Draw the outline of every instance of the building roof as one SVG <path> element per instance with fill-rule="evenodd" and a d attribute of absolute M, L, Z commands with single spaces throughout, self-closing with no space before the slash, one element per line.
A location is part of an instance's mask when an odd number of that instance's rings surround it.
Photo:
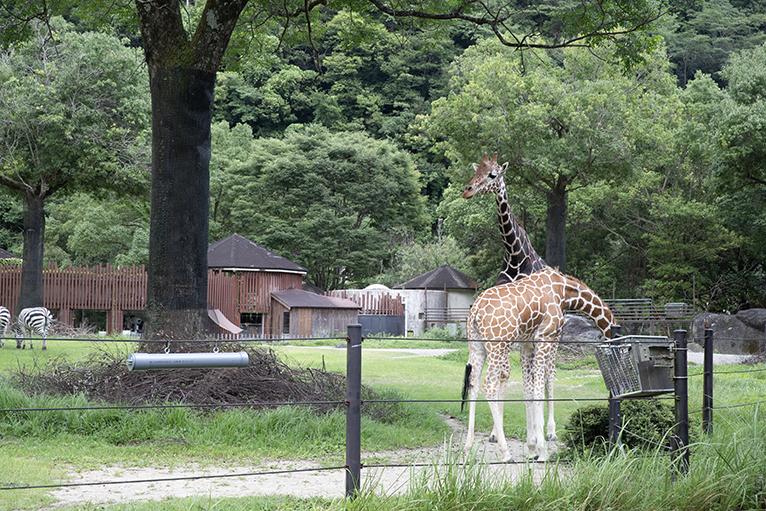
<path fill-rule="evenodd" d="M 274 291 L 270 294 L 283 305 L 288 308 L 323 308 L 346 309 L 360 309 L 361 307 L 352 300 L 328 296 L 320 295 L 307 291 L 296 289 L 291 289 L 282 291 Z"/>
<path fill-rule="evenodd" d="M 15 255 L 12 253 L 4 249 L 0 248 L 0 259 L 9 259 L 13 258 L 16 259 L 20 259 L 20 257 Z"/>
<path fill-rule="evenodd" d="M 448 265 L 444 265 L 431 271 L 414 278 L 395 287 L 395 289 L 430 289 L 434 290 L 445 289 L 465 289 L 476 290 L 478 280 Z"/>
<path fill-rule="evenodd" d="M 274 253 L 238 234 L 234 234 L 210 245 L 208 249 L 208 267 L 216 269 L 262 271 L 278 271 L 305 275 L 308 270 L 287 259 Z"/>

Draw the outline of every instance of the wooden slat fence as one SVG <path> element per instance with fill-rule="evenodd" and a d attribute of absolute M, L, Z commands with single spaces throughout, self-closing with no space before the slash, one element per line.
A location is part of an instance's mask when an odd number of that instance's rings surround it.
<path fill-rule="evenodd" d="M 347 290 L 337 290 L 326 293 L 329 296 L 351 300 L 358 304 L 361 308 L 358 314 L 369 315 L 392 315 L 399 316 L 404 315 L 404 306 L 399 295 L 393 296 L 387 293 L 371 292 Z"/>
<path fill-rule="evenodd" d="M 49 263 L 43 271 L 44 291 L 44 306 L 57 312 L 56 320 L 73 325 L 73 310 L 107 310 L 107 331 L 122 330 L 123 311 L 139 311 L 145 309 L 148 277 L 144 266 L 118 267 L 107 265 L 58 267 L 57 263 Z M 208 274 L 208 302 L 220 311 L 236 325 L 240 326 L 240 312 L 258 312 L 268 315 L 270 311 L 270 295 L 272 291 L 301 287 L 301 275 L 272 272 L 244 272 L 228 273 L 210 270 Z M 21 266 L 0 266 L 0 303 L 14 312 L 21 286 Z"/>

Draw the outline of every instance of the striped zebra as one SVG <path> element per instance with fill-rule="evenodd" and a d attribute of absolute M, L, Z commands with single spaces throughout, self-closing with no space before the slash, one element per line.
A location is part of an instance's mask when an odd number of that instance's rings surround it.
<path fill-rule="evenodd" d="M 11 314 L 8 308 L 0 305 L 0 347 L 4 347 L 5 343 L 5 339 L 8 329 L 11 324 Z"/>
<path fill-rule="evenodd" d="M 26 308 L 21 311 L 18 318 L 18 328 L 21 339 L 17 334 L 17 348 L 25 349 L 27 335 L 30 335 L 29 344 L 30 342 L 30 349 L 33 349 L 31 334 L 34 332 L 43 337 L 43 343 L 42 350 L 47 350 L 47 331 L 53 319 L 49 310 L 44 307 L 34 307 L 32 308 Z"/>

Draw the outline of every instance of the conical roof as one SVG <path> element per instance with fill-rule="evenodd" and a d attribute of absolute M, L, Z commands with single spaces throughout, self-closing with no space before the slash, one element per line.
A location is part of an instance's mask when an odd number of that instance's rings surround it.
<path fill-rule="evenodd" d="M 277 254 L 272 252 L 240 235 L 234 234 L 210 245 L 208 249 L 208 267 L 215 269 L 262 271 L 280 271 L 284 272 L 306 274 L 307 270 L 299 265 Z"/>
<path fill-rule="evenodd" d="M 467 289 L 476 290 L 478 280 L 446 264 L 431 271 L 414 278 L 395 287 L 395 289 L 432 289 L 436 290 L 441 289 Z"/>

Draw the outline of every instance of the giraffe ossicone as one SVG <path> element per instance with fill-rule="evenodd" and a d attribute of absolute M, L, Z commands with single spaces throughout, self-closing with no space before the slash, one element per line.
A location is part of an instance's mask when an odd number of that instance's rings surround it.
<path fill-rule="evenodd" d="M 463 392 L 463 401 L 469 398 L 469 421 L 465 444 L 466 453 L 470 453 L 474 440 L 475 413 L 481 374 L 486 361 L 486 372 L 481 389 L 487 400 L 493 419 L 493 434 L 497 439 L 502 461 L 511 459 L 503 429 L 503 402 L 510 373 L 509 351 L 514 342 L 519 342 L 520 347 L 527 430 L 526 453 L 528 457 L 545 460 L 549 457 L 544 428 L 543 406 L 547 381 L 549 399 L 548 438 L 555 439 L 555 421 L 553 416 L 552 387 L 555 376 L 555 358 L 564 321 L 564 309 L 579 310 L 592 318 L 605 337 L 609 337 L 610 328 L 615 318 L 601 299 L 583 283 L 552 268 L 548 267 L 527 277 L 514 282 L 489 288 L 478 297 L 471 308 L 467 322 L 467 333 L 469 341 L 469 359 L 466 369 Z"/>

